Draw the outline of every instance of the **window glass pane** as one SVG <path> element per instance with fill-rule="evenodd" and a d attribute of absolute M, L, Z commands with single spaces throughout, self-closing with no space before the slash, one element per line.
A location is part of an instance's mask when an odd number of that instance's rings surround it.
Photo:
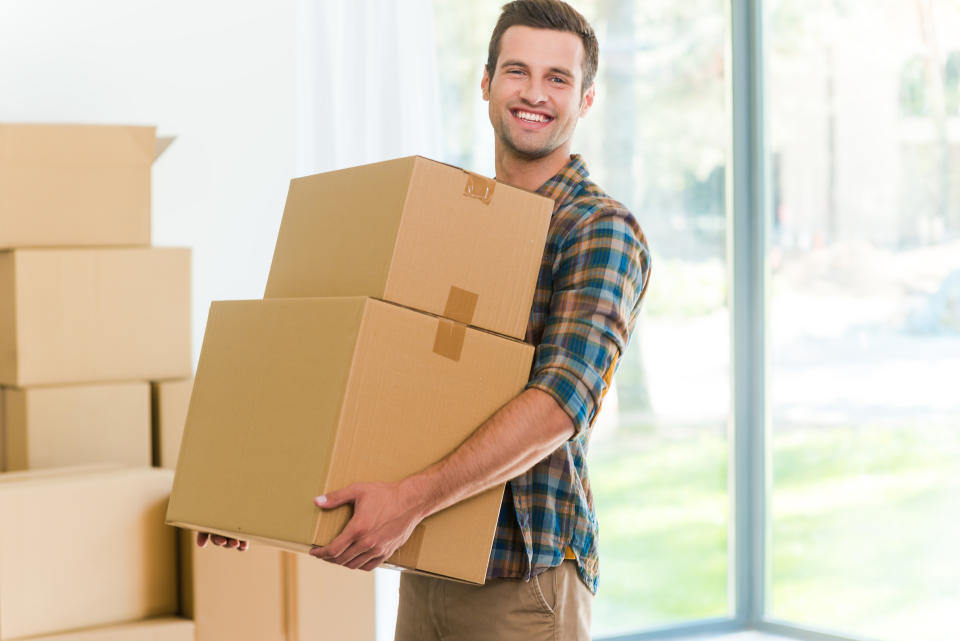
<path fill-rule="evenodd" d="M 730 118 L 727 111 L 726 4 L 721 0 L 575 0 L 571 3 L 593 22 L 601 45 L 596 104 L 579 126 L 573 150 L 582 154 L 599 186 L 631 208 L 649 238 L 653 254 L 653 276 L 641 320 L 595 425 L 588 462 L 600 523 L 601 576 L 599 594 L 594 606 L 594 631 L 597 636 L 728 615 L 728 437 L 730 410 L 729 316 L 727 282 L 725 180 Z M 479 86 L 489 35 L 503 1 L 465 3 L 460 0 L 434 0 L 446 161 L 482 172 L 493 174 L 493 138 Z"/>
<path fill-rule="evenodd" d="M 960 115 L 957 104 L 960 51 L 960 3 L 950 0 L 770 0 L 765 2 L 769 167 L 772 196 L 770 255 L 772 278 L 769 313 L 772 351 L 771 393 L 773 472 L 770 616 L 870 638 L 910 641 L 955 640 L 960 599 L 960 360 Z"/>

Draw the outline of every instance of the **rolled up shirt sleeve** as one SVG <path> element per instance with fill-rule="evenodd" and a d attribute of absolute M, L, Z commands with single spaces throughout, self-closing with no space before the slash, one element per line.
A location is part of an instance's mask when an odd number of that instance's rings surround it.
<path fill-rule="evenodd" d="M 636 221 L 627 210 L 606 208 L 588 217 L 566 235 L 553 265 L 553 291 L 550 301 L 550 311 L 540 343 L 536 348 L 530 381 L 526 387 L 539 389 L 551 395 L 571 418 L 578 436 L 592 424 L 620 356 L 625 350 L 636 319 L 649 274 L 649 251 Z"/>

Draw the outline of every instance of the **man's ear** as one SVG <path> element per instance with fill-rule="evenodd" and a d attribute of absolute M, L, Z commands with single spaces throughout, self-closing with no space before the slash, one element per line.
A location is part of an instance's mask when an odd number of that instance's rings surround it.
<path fill-rule="evenodd" d="M 489 89 L 490 79 L 486 67 L 484 67 L 481 83 L 482 97 L 484 101 L 489 101 Z"/>
<path fill-rule="evenodd" d="M 590 86 L 583 96 L 581 102 L 580 113 L 580 117 L 584 117 L 592 106 L 595 99 L 595 83 Z"/>

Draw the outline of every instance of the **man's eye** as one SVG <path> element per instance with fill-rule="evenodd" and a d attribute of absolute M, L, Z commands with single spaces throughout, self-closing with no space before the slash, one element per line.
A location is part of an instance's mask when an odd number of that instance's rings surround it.
<path fill-rule="evenodd" d="M 511 69 L 506 71 L 507 74 L 518 75 L 522 75 L 523 71 L 519 69 Z"/>
<path fill-rule="evenodd" d="M 550 78 L 551 82 L 555 83 L 556 84 L 566 84 L 566 79 L 558 76 L 555 76 Z"/>

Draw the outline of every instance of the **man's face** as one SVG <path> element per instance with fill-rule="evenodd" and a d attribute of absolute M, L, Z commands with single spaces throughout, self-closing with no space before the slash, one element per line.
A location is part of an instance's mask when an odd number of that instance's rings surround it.
<path fill-rule="evenodd" d="M 586 114 L 593 102 L 595 88 L 591 87 L 581 97 L 583 76 L 582 66 L 584 51 L 580 37 L 573 33 L 513 25 L 504 32 L 493 78 L 485 71 L 481 86 L 484 100 L 489 101 L 489 115 L 496 136 L 505 147 L 519 157 L 530 160 L 545 157 L 570 141 L 579 118 Z"/>

